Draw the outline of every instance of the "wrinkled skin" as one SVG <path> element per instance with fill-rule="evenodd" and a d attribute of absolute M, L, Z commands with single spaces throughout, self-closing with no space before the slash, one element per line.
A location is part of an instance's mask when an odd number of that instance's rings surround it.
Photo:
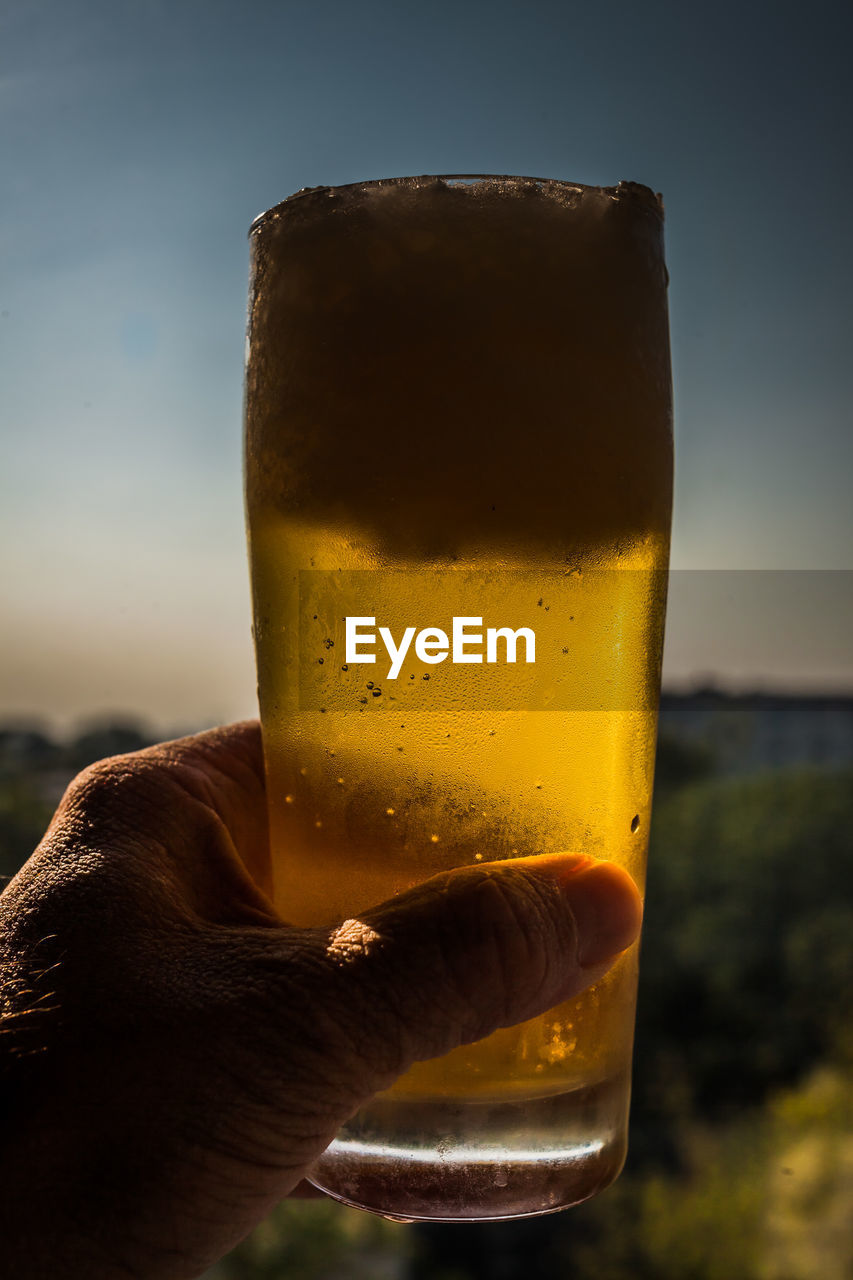
<path fill-rule="evenodd" d="M 228 1250 L 298 1185 L 343 1121 L 411 1064 L 541 1012 L 597 980 L 639 931 L 640 901 L 631 880 L 612 865 L 564 855 L 468 868 L 444 874 L 331 930 L 295 929 L 284 924 L 261 889 L 269 866 L 262 759 L 258 726 L 244 723 L 102 762 L 73 781 L 36 853 L 0 897 L 0 1180 L 0 1238 L 9 1273 L 30 1278 L 182 1280 L 197 1275 Z"/>

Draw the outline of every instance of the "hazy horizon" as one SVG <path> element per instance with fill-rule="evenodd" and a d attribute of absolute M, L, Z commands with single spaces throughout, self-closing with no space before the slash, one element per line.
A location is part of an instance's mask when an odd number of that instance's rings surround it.
<path fill-rule="evenodd" d="M 671 574 L 662 688 L 670 693 L 715 688 L 724 693 L 853 697 L 853 655 L 849 639 L 853 631 L 853 571 L 674 570 Z M 0 706 L 0 723 L 44 721 L 62 732 L 82 723 L 127 718 L 162 732 L 189 731 L 257 715 L 252 647 L 247 612 L 239 669 L 245 674 L 240 698 L 217 700 L 206 691 L 215 686 L 218 655 L 195 655 L 196 683 L 169 683 L 160 667 L 151 672 L 147 700 L 96 700 L 82 682 L 75 686 L 60 672 L 48 712 L 27 702 L 25 692 Z M 111 673 L 98 666 L 94 675 L 102 682 L 110 675 L 119 688 L 129 664 L 130 646 L 116 653 Z M 6 674 L 14 677 L 14 665 L 6 663 Z M 133 642 L 133 625 L 128 627 L 128 641 Z M 77 672 L 86 674 L 82 661 Z"/>

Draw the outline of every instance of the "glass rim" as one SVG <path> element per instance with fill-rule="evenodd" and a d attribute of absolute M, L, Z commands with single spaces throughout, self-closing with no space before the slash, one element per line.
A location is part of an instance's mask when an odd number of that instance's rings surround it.
<path fill-rule="evenodd" d="M 248 234 L 250 238 L 269 219 L 276 217 L 287 206 L 299 200 L 323 193 L 333 194 L 350 191 L 412 184 L 440 182 L 455 186 L 473 186 L 482 182 L 503 182 L 543 188 L 560 188 L 578 193 L 591 192 L 609 196 L 615 201 L 631 194 L 663 217 L 663 197 L 647 185 L 630 180 L 623 180 L 612 186 L 575 182 L 567 179 L 537 177 L 528 175 L 459 173 L 455 174 L 424 174 L 372 179 L 337 185 L 321 185 L 302 188 L 259 214 L 250 223 Z"/>

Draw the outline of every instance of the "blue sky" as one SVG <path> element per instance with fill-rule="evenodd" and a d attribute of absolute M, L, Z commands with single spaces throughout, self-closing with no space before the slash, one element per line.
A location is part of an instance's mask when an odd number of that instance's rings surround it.
<path fill-rule="evenodd" d="M 512 3 L 313 0 L 277 3 L 7 0 L 0 16 L 0 139 L 4 194 L 0 201 L 0 413 L 4 462 L 0 488 L 5 597 L 0 713 L 31 711 L 59 719 L 120 707 L 165 724 L 199 724 L 252 712 L 254 693 L 240 487 L 240 420 L 248 224 L 255 214 L 302 186 L 421 172 L 517 172 L 594 183 L 639 179 L 665 194 L 678 432 L 674 563 L 690 569 L 850 569 L 853 544 L 851 381 L 851 17 L 841 3 Z M 669 670 L 680 678 L 717 669 L 721 678 L 837 683 L 852 675 L 837 638 L 834 665 L 805 641 L 788 653 L 775 608 L 735 619 L 752 641 L 750 656 L 708 650 L 699 613 L 671 632 Z M 838 575 L 809 608 L 817 631 L 843 637 L 850 615 L 849 575 Z"/>

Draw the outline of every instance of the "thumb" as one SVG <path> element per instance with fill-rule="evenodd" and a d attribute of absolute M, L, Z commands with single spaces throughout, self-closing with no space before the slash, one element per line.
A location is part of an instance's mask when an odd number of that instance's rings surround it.
<path fill-rule="evenodd" d="M 333 1004 L 341 1010 L 340 1029 L 357 1038 L 357 1054 L 369 1078 L 359 1082 L 367 1095 L 383 1088 L 415 1061 L 433 1057 L 544 1012 L 596 982 L 639 934 L 642 912 L 641 899 L 633 880 L 616 865 L 584 856 L 558 854 L 473 866 L 438 875 L 409 891 L 342 923 L 328 938 L 325 954 L 334 980 Z"/>

